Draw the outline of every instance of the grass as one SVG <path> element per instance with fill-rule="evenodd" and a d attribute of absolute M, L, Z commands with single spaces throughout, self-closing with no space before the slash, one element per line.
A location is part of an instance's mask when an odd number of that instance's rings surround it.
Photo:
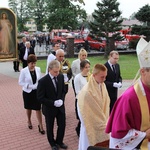
<path fill-rule="evenodd" d="M 125 79 L 133 79 L 135 76 L 139 68 L 139 64 L 138 62 L 137 55 L 135 54 L 129 54 L 127 55 L 120 55 L 120 58 L 118 63 L 120 64 L 121 74 L 122 78 Z M 96 63 L 100 63 L 104 64 L 107 60 L 102 56 L 91 56 L 93 57 L 88 57 L 89 60 L 91 64 L 91 71 L 93 67 Z M 36 65 L 40 67 L 42 72 L 45 73 L 46 65 L 46 59 L 44 60 L 38 60 Z M 77 59 L 77 57 L 75 58 L 66 58 L 70 61 L 70 65 L 71 64 L 73 60 Z"/>

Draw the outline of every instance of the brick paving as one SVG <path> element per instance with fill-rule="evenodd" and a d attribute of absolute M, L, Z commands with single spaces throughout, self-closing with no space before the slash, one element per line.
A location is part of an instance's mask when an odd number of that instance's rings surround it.
<path fill-rule="evenodd" d="M 21 87 L 18 84 L 18 78 L 19 74 L 18 72 L 14 72 L 12 67 L 14 63 L 10 62 L 1 62 L 0 65 L 0 150 L 49 150 L 51 149 L 46 137 L 46 135 L 41 135 L 38 131 L 38 123 L 36 117 L 35 111 L 33 111 L 32 118 L 33 129 L 29 130 L 27 126 L 27 119 L 25 109 L 23 108 L 22 91 Z M 67 93 L 65 102 L 66 108 L 66 131 L 64 139 L 64 143 L 68 145 L 68 150 L 77 150 L 78 148 L 78 138 L 75 132 L 75 127 L 77 123 L 76 116 L 75 118 L 74 98 L 75 100 L 74 95 L 72 87 L 70 86 L 68 94 Z M 119 95 L 123 92 L 125 88 L 129 86 L 129 82 L 125 81 L 123 84 L 123 88 L 119 91 Z M 45 130 L 45 122 L 44 117 L 43 115 L 43 120 L 44 128 Z"/>

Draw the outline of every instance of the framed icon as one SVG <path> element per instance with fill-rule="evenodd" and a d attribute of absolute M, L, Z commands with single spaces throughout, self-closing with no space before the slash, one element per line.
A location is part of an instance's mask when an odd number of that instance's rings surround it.
<path fill-rule="evenodd" d="M 14 60 L 17 59 L 18 54 L 17 41 L 17 25 L 16 16 L 12 10 L 7 8 L 0 8 L 0 61 Z"/>

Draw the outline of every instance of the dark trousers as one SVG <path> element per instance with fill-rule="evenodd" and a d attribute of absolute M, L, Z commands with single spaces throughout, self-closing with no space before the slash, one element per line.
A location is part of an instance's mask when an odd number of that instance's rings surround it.
<path fill-rule="evenodd" d="M 45 115 L 46 126 L 47 130 L 47 137 L 49 142 L 51 146 L 55 146 L 56 144 L 60 144 L 60 146 L 63 142 L 63 140 L 65 132 L 66 120 L 65 122 L 66 118 L 65 113 L 62 113 L 59 109 L 57 113 L 57 114 L 54 115 L 53 112 L 48 113 L 50 114 Z M 56 141 L 54 138 L 54 132 L 53 134 L 54 127 L 54 123 L 56 117 L 57 124 L 57 128 Z"/>
<path fill-rule="evenodd" d="M 74 84 L 74 80 L 72 78 L 72 85 L 74 92 L 76 98 L 75 88 Z"/>
<path fill-rule="evenodd" d="M 78 115 L 77 104 L 77 99 L 75 99 L 75 108 L 76 118 L 79 120 L 76 128 L 76 132 L 79 137 L 80 134 L 80 129 L 81 123 Z"/>
<path fill-rule="evenodd" d="M 80 129 L 81 123 L 78 115 L 77 106 L 77 99 L 75 99 L 75 108 L 76 118 L 79 120 L 77 125 L 76 130 L 78 137 L 80 134 Z M 76 98 L 76 96 L 74 84 L 74 80 L 72 80 L 72 85 L 74 92 Z"/>
<path fill-rule="evenodd" d="M 15 60 L 17 61 L 13 61 L 13 67 L 14 71 L 19 71 L 19 61 Z"/>
<path fill-rule="evenodd" d="M 27 67 L 27 60 L 23 60 L 22 62 L 22 66 L 23 68 Z"/>
<path fill-rule="evenodd" d="M 68 84 L 65 84 L 65 94 L 69 93 L 68 92 Z"/>

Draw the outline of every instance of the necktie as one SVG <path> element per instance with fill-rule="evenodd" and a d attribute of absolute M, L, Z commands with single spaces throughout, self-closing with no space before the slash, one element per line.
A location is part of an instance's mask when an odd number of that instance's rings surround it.
<path fill-rule="evenodd" d="M 57 77 L 52 78 L 54 79 L 55 85 L 55 89 L 57 93 L 58 85 Z"/>
<path fill-rule="evenodd" d="M 116 66 L 112 65 L 112 69 L 115 74 L 116 72 L 115 67 Z"/>

